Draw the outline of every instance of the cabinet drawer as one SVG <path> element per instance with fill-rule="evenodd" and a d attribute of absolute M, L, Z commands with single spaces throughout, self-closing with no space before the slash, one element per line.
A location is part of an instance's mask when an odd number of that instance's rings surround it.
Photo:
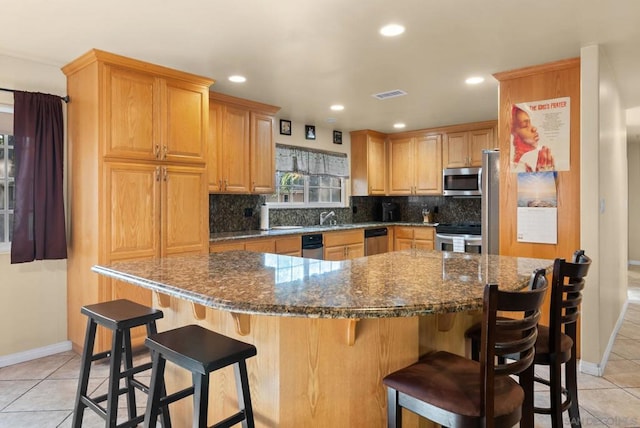
<path fill-rule="evenodd" d="M 398 239 L 398 238 L 403 239 L 413 239 L 414 235 L 414 229 L 410 227 L 400 227 L 396 226 L 395 229 L 395 238 Z"/>
<path fill-rule="evenodd" d="M 215 243 L 210 243 L 209 249 L 210 253 L 223 252 L 228 251 L 241 250 L 245 250 L 245 245 L 243 241 L 233 241 L 235 242 Z"/>
<path fill-rule="evenodd" d="M 414 238 L 418 240 L 434 240 L 434 229 L 431 227 L 418 227 L 414 229 Z"/>
<path fill-rule="evenodd" d="M 354 230 L 346 231 L 323 233 L 324 247 L 329 247 L 339 245 L 359 244 L 364 242 L 364 233 L 363 229 L 358 229 Z"/>
<path fill-rule="evenodd" d="M 286 238 L 281 238 L 277 239 L 275 245 L 275 249 L 277 254 L 286 254 L 300 252 L 301 250 L 301 238 L 300 234 L 295 236 Z"/>
<path fill-rule="evenodd" d="M 259 240 L 245 241 L 245 249 L 248 251 L 258 252 L 265 253 L 275 253 L 275 241 L 272 239 L 261 239 Z"/>

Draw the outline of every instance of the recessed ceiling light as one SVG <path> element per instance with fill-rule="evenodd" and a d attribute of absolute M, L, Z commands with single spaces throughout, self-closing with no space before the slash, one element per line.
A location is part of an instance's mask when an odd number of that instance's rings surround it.
<path fill-rule="evenodd" d="M 228 78 L 231 82 L 238 83 L 242 83 L 246 81 L 246 79 L 244 76 L 238 75 L 233 75 Z"/>
<path fill-rule="evenodd" d="M 484 79 L 483 77 L 475 76 L 474 77 L 470 77 L 465 80 L 465 84 L 466 83 L 470 85 L 473 85 L 481 83 L 485 80 Z"/>
<path fill-rule="evenodd" d="M 333 105 L 329 108 L 333 111 L 340 111 L 344 110 L 344 106 L 343 105 L 335 104 L 337 105 Z"/>
<path fill-rule="evenodd" d="M 405 27 L 401 25 L 397 24 L 390 24 L 385 26 L 380 29 L 380 34 L 384 36 L 390 37 L 397 36 L 405 32 Z"/>
<path fill-rule="evenodd" d="M 397 129 L 401 129 L 406 127 L 406 124 L 404 123 L 396 123 L 392 126 Z"/>

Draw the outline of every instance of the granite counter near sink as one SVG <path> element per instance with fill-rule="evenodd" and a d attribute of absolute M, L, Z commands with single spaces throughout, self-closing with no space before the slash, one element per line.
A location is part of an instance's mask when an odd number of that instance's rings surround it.
<path fill-rule="evenodd" d="M 219 242 L 233 240 L 257 238 L 274 237 L 289 235 L 294 235 L 312 233 L 320 233 L 340 230 L 361 229 L 366 229 L 382 227 L 402 226 L 415 227 L 434 227 L 436 224 L 427 224 L 420 222 L 368 222 L 364 223 L 347 223 L 335 225 L 319 226 L 321 225 L 309 226 L 303 226 L 298 228 L 261 230 L 252 230 L 229 232 L 210 233 L 210 242 Z"/>

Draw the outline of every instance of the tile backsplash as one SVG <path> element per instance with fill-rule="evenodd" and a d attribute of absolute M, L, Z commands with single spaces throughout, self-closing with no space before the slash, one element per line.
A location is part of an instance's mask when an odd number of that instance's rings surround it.
<path fill-rule="evenodd" d="M 397 204 L 400 212 L 400 221 L 415 222 L 422 222 L 422 208 L 430 208 L 434 213 L 433 222 L 480 222 L 481 198 L 456 198 L 437 196 L 412 196 L 408 197 L 351 197 L 351 207 L 345 208 L 318 209 L 314 208 L 304 209 L 269 209 L 270 226 L 291 225 L 311 226 L 319 224 L 320 213 L 327 211 L 335 211 L 337 223 L 358 223 L 374 221 L 378 207 L 383 202 L 393 202 Z M 209 198 L 209 211 L 210 233 L 250 230 L 256 230 L 260 228 L 260 206 L 265 202 L 265 197 L 258 195 L 229 195 L 211 194 Z"/>

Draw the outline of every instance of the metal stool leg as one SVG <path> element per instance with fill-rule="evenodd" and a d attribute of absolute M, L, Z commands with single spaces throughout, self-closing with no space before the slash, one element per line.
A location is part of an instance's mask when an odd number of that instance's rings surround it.
<path fill-rule="evenodd" d="M 97 325 L 90 317 L 87 322 L 87 326 L 81 366 L 80 376 L 74 409 L 72 425 L 72 428 L 81 428 L 83 418 L 84 410 L 86 406 L 82 401 L 82 397 L 87 396 L 88 383 L 92 360 L 92 356 L 94 345 Z"/>
<path fill-rule="evenodd" d="M 245 360 L 240 360 L 238 363 L 234 364 L 234 369 L 235 375 L 239 409 L 244 412 L 245 418 L 242 422 L 242 428 L 254 428 L 254 421 L 251 401 L 246 362 Z"/>
<path fill-rule="evenodd" d="M 122 331 L 117 330 L 113 331 L 112 342 L 112 350 L 110 362 L 110 373 L 106 412 L 107 414 L 107 427 L 115 427 L 117 423 L 118 400 L 119 384 L 120 376 L 118 375 L 120 370 L 122 355 L 123 335 Z"/>
<path fill-rule="evenodd" d="M 192 376 L 194 388 L 194 416 L 193 427 L 203 428 L 207 428 L 208 410 L 209 386 L 209 375 L 207 374 L 203 375 L 198 373 L 193 373 Z"/>

